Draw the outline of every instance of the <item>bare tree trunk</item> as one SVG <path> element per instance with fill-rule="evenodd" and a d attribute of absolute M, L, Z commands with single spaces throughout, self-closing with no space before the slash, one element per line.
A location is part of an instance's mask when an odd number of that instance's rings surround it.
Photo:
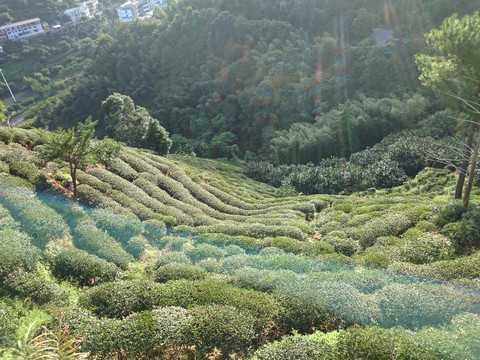
<path fill-rule="evenodd" d="M 472 153 L 473 136 L 475 129 L 475 124 L 470 123 L 468 130 L 467 142 L 466 142 L 463 159 L 460 170 L 459 176 L 456 187 L 455 195 L 455 199 L 461 199 L 465 180 L 468 167 Z"/>
<path fill-rule="evenodd" d="M 463 201 L 464 204 L 467 208 L 469 205 L 470 195 L 473 185 L 475 179 L 474 178 L 474 174 L 476 166 L 480 144 L 480 133 L 479 136 L 473 152 L 473 155 L 470 167 L 469 176 L 467 186 L 465 190 L 465 193 Z"/>

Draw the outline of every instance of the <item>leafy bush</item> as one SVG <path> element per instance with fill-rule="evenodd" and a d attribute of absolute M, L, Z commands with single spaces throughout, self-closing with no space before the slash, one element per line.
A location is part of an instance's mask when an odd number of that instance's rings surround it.
<path fill-rule="evenodd" d="M 351 256 L 355 254 L 359 248 L 354 240 L 348 238 L 346 239 L 334 236 L 327 236 L 329 237 L 325 237 L 325 241 L 332 245 L 336 253 L 337 252 L 343 254 L 347 256 Z"/>
<path fill-rule="evenodd" d="M 0 301 L 0 347 L 5 349 L 13 345 L 16 338 L 16 332 L 20 316 L 20 315 L 16 309 L 5 302 Z"/>
<path fill-rule="evenodd" d="M 104 282 L 112 281 L 120 279 L 124 274 L 113 264 L 96 256 L 79 249 L 69 249 L 61 252 L 52 260 L 52 271 L 55 276 L 60 279 L 66 279 L 76 283 L 82 286 L 88 286 Z"/>
<path fill-rule="evenodd" d="M 246 311 L 231 306 L 223 305 L 207 305 L 192 308 L 190 312 L 193 319 L 188 325 L 186 329 L 187 336 L 195 347 L 195 351 L 198 355 L 203 356 L 217 348 L 221 351 L 223 359 L 228 359 L 233 354 L 245 353 L 252 341 L 255 335 L 254 324 L 254 318 Z"/>
<path fill-rule="evenodd" d="M 140 236 L 135 236 L 128 240 L 126 247 L 125 246 L 126 251 L 133 255 L 135 259 L 139 259 L 142 254 L 147 247 L 148 243 L 148 241 L 144 238 Z"/>
<path fill-rule="evenodd" d="M 454 315 L 460 311 L 460 305 L 446 298 L 440 294 L 425 291 L 414 286 L 399 284 L 391 284 L 378 291 L 375 296 L 378 300 L 378 304 L 382 313 L 381 325 L 387 327 L 391 327 L 399 325 L 410 329 L 419 328 L 429 325 L 436 325 L 444 323 L 450 320 Z"/>
<path fill-rule="evenodd" d="M 157 334 L 159 343 L 161 343 L 165 346 L 183 346 L 191 344 L 187 329 L 193 319 L 189 311 L 183 308 L 171 306 L 172 307 L 164 307 L 153 310 L 153 320 L 155 321 Z"/>
<path fill-rule="evenodd" d="M 158 220 L 152 219 L 148 220 L 147 220 L 142 223 L 144 228 L 144 234 L 151 242 L 155 244 L 159 244 L 160 240 L 165 236 L 167 232 L 167 228 L 164 222 Z"/>
<path fill-rule="evenodd" d="M 34 206 L 28 207 L 21 211 L 18 216 L 21 222 L 21 228 L 25 233 L 33 234 L 32 244 L 33 244 L 43 249 L 50 241 L 68 236 L 70 231 L 67 225 L 63 220 L 61 216 L 52 209 L 42 204 L 37 204 Z"/>
<path fill-rule="evenodd" d="M 154 276 L 155 281 L 162 283 L 172 280 L 178 280 L 182 279 L 193 280 L 201 280 L 206 277 L 206 273 L 204 269 L 200 267 L 178 263 L 171 263 L 162 266 L 155 269 Z"/>
<path fill-rule="evenodd" d="M 406 241 L 401 248 L 401 253 L 402 261 L 410 262 L 416 264 L 422 264 L 447 259 L 452 251 L 451 242 L 444 236 L 437 234 L 426 234 L 415 239 Z"/>
<path fill-rule="evenodd" d="M 351 235 L 354 236 L 359 240 L 362 247 L 366 248 L 373 245 L 378 237 L 390 235 L 397 236 L 407 230 L 411 225 L 411 220 L 406 215 L 398 213 L 388 213 L 377 218 L 371 220 L 366 223 L 356 232 Z"/>
<path fill-rule="evenodd" d="M 264 345 L 255 352 L 253 360 L 308 360 L 312 359 L 333 360 L 340 359 L 340 354 L 336 347 L 336 341 L 337 333 L 333 332 L 326 334 L 317 332 L 312 335 L 306 336 L 302 336 L 297 334 L 285 337 L 280 341 L 269 343 Z"/>
<path fill-rule="evenodd" d="M 338 338 L 338 348 L 342 355 L 342 359 L 391 360 L 389 359 L 432 360 L 439 360 L 443 358 L 429 348 L 425 348 L 420 346 L 405 336 L 377 327 L 363 327 L 354 326 L 345 331 L 340 332 Z"/>
<path fill-rule="evenodd" d="M 27 272 L 20 270 L 9 275 L 5 282 L 5 290 L 10 293 L 24 299 L 28 299 L 40 305 L 48 304 L 66 305 L 68 298 L 68 293 L 55 282 L 42 274 L 37 272 Z"/>
<path fill-rule="evenodd" d="M 126 244 L 129 239 L 142 233 L 144 229 L 142 224 L 134 214 L 125 212 L 119 213 L 97 208 L 90 212 L 91 217 L 96 223 L 97 227 L 108 232 L 108 234 L 121 243 Z"/>
<path fill-rule="evenodd" d="M 408 276 L 415 276 L 426 280 L 447 281 L 464 278 L 465 279 L 475 279 L 480 278 L 480 253 L 476 253 L 470 256 L 467 256 L 452 260 L 439 261 L 427 264 L 417 265 L 398 262 L 391 264 L 388 268 L 391 272 Z"/>
<path fill-rule="evenodd" d="M 112 318 L 120 318 L 125 317 L 135 312 L 139 312 L 153 309 L 154 305 L 159 305 L 157 297 L 162 285 L 148 281 L 140 280 L 133 280 L 131 281 L 121 281 L 110 283 L 104 283 L 89 289 L 79 298 L 79 305 L 91 311 L 96 315 L 100 317 L 106 316 Z"/>
<path fill-rule="evenodd" d="M 165 265 L 173 263 L 183 264 L 187 265 L 191 265 L 192 262 L 186 254 L 182 252 L 170 251 L 166 252 L 163 252 L 162 254 L 157 260 L 155 264 L 155 268 L 158 268 Z"/>
<path fill-rule="evenodd" d="M 187 238 L 183 237 L 170 236 L 166 236 L 162 238 L 162 243 L 165 243 L 165 250 L 174 251 L 180 251 L 184 245 L 188 243 L 189 241 Z"/>
<path fill-rule="evenodd" d="M 40 253 L 37 248 L 30 245 L 30 238 L 25 234 L 15 230 L 7 229 L 3 230 L 0 230 L 0 284 L 4 284 L 3 283 L 9 274 L 22 270 L 27 271 L 32 271 L 36 269 L 37 264 L 40 259 Z"/>
<path fill-rule="evenodd" d="M 95 224 L 92 220 L 83 220 L 74 228 L 74 242 L 75 246 L 94 254 L 99 257 L 115 264 L 122 269 L 126 269 L 129 262 L 133 261 L 133 257 L 124 250 L 121 245 L 105 232 L 97 228 Z"/>
<path fill-rule="evenodd" d="M 218 247 L 209 244 L 203 243 L 204 244 L 199 244 L 195 246 L 188 247 L 184 249 L 185 254 L 194 262 L 197 262 L 204 259 L 209 258 L 214 258 L 219 259 L 226 256 L 226 252 L 222 249 Z"/>
<path fill-rule="evenodd" d="M 461 202 L 449 204 L 442 208 L 439 212 L 435 221 L 435 223 L 439 228 L 443 228 L 446 224 L 458 221 L 462 218 L 462 216 L 468 209 Z"/>

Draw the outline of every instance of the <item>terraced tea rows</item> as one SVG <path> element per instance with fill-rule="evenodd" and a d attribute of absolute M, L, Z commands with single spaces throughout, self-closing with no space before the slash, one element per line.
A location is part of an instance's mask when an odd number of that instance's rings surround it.
<path fill-rule="evenodd" d="M 144 152 L 124 148 L 119 159 L 109 163 L 107 168 L 94 167 L 79 176 L 80 185 L 79 189 L 80 199 L 88 203 L 108 209 L 122 206 L 132 211 L 143 220 L 152 219 L 167 220 L 168 224 L 189 226 L 195 228 L 189 233 L 223 233 L 229 235 L 243 235 L 257 238 L 285 236 L 304 241 L 308 240 L 308 236 L 314 233 L 313 227 L 305 220 L 307 215 L 315 213 L 316 209 L 313 201 L 301 201 L 295 200 L 273 201 L 272 195 L 261 200 L 248 196 L 247 190 L 242 195 L 230 194 L 197 178 L 198 183 L 192 180 L 180 166 L 165 158 Z M 178 231 L 186 232 L 190 228 L 180 227 Z M 226 182 L 222 185 L 226 189 Z"/>

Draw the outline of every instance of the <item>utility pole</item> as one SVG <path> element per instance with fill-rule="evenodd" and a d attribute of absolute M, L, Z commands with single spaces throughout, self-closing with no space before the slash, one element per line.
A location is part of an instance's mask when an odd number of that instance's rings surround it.
<path fill-rule="evenodd" d="M 17 102 L 11 89 L 2 71 L 2 69 L 0 69 L 0 72 L 7 87 L 15 103 Z"/>

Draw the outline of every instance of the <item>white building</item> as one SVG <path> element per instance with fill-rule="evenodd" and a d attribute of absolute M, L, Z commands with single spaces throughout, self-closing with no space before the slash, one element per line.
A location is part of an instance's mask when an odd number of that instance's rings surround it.
<path fill-rule="evenodd" d="M 145 0 L 145 1 L 148 5 L 151 11 L 156 7 L 162 8 L 166 8 L 168 6 L 166 0 Z"/>
<path fill-rule="evenodd" d="M 81 20 L 84 17 L 90 17 L 90 11 L 88 6 L 84 3 L 84 4 L 77 7 L 68 9 L 64 11 L 64 14 L 68 16 L 72 22 L 76 22 Z"/>
<path fill-rule="evenodd" d="M 124 22 L 127 22 L 135 20 L 139 15 L 142 9 L 143 3 L 140 1 L 133 1 L 129 0 L 117 8 L 117 13 L 120 20 Z"/>
<path fill-rule="evenodd" d="M 45 31 L 43 27 L 39 18 L 34 18 L 32 19 L 26 20 L 14 23 L 7 24 L 0 27 L 0 39 L 4 39 L 12 40 L 24 38 L 39 34 Z"/>
<path fill-rule="evenodd" d="M 90 15 L 93 15 L 98 12 L 98 0 L 89 0 L 84 3 L 89 9 Z"/>

